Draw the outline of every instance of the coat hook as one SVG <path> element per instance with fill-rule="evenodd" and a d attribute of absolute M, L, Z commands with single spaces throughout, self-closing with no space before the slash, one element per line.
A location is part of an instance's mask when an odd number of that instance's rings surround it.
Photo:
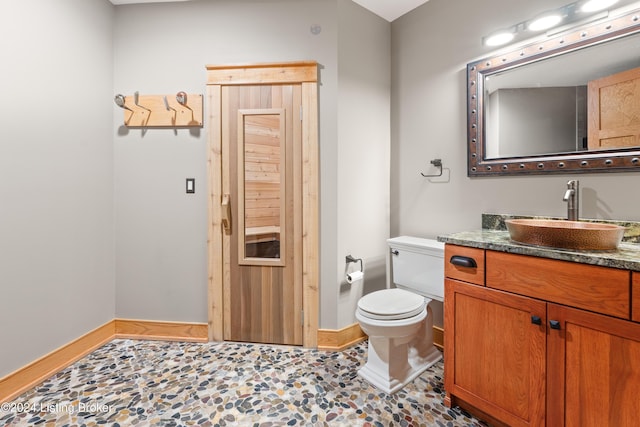
<path fill-rule="evenodd" d="M 183 91 L 181 91 L 176 94 L 176 99 L 178 103 L 187 109 L 191 112 L 191 119 L 190 123 L 194 123 L 195 122 L 194 117 L 194 113 L 193 109 L 188 106 L 187 103 L 187 94 Z"/>
<path fill-rule="evenodd" d="M 121 94 L 117 94 L 116 96 L 115 94 L 114 100 L 115 104 L 121 108 L 128 110 L 132 112 L 134 111 L 126 105 L 125 100 L 125 96 Z"/>
<path fill-rule="evenodd" d="M 167 111 L 173 111 L 172 124 L 175 125 L 177 110 L 169 105 L 168 101 L 166 96 L 163 97 L 164 101 L 164 104 Z"/>
<path fill-rule="evenodd" d="M 139 104 L 139 93 L 137 90 L 134 94 L 134 104 L 139 107 L 143 109 L 148 111 L 151 115 L 151 110 Z"/>
<path fill-rule="evenodd" d="M 168 101 L 166 96 L 163 97 L 163 98 L 166 110 L 169 111 L 173 110 L 175 112 L 176 110 L 168 104 Z"/>
<path fill-rule="evenodd" d="M 440 171 L 439 174 L 428 175 L 421 172 L 422 177 L 438 177 L 442 176 L 443 172 L 443 168 L 442 161 L 441 159 L 434 159 L 429 162 L 436 167 L 438 167 Z"/>
<path fill-rule="evenodd" d="M 187 105 L 187 94 L 183 91 L 181 91 L 176 94 L 176 99 L 179 104 L 185 107 L 190 109 Z"/>

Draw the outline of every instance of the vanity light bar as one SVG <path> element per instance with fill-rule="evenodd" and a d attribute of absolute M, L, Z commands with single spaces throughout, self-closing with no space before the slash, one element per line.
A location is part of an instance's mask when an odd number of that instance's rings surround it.
<path fill-rule="evenodd" d="M 575 23 L 589 17 L 588 14 L 599 12 L 610 7 L 620 0 L 582 0 L 568 4 L 557 9 L 544 12 L 532 19 L 518 23 L 506 29 L 497 31 L 483 38 L 483 44 L 486 46 L 499 46 L 504 45 L 512 41 L 518 36 L 533 32 L 544 31 L 557 26 L 561 24 L 565 25 Z"/>
<path fill-rule="evenodd" d="M 557 12 L 551 13 L 546 13 L 534 19 L 528 23 L 528 30 L 533 31 L 543 31 L 554 27 L 559 24 L 563 21 L 563 15 Z"/>
<path fill-rule="evenodd" d="M 588 0 L 581 5 L 580 10 L 583 12 L 588 13 L 600 11 L 610 7 L 620 0 Z"/>

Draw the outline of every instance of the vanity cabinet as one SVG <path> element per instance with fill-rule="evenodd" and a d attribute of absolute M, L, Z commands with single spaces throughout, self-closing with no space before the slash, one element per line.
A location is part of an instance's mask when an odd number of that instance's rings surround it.
<path fill-rule="evenodd" d="M 632 319 L 636 322 L 640 322 L 640 272 L 633 272 L 632 275 Z"/>
<path fill-rule="evenodd" d="M 640 325 L 635 323 L 555 304 L 548 304 L 547 317 L 558 322 L 559 329 L 549 330 L 547 341 L 547 426 L 609 426 L 616 427 L 639 425 L 640 403 Z"/>
<path fill-rule="evenodd" d="M 480 249 L 474 249 L 482 253 L 484 280 L 466 281 L 455 271 L 462 270 L 469 276 L 477 278 L 472 267 L 459 266 L 445 267 L 445 405 L 459 404 L 478 410 L 492 420 L 511 426 L 637 426 L 640 403 L 640 323 L 633 322 L 632 301 L 637 298 L 640 275 L 625 270 Z M 469 248 L 447 244 L 445 251 L 445 265 L 451 263 L 453 257 L 470 257 L 462 254 Z"/>
<path fill-rule="evenodd" d="M 546 334 L 544 325 L 546 321 L 546 303 L 530 298 L 511 294 L 445 278 L 445 376 L 446 404 L 451 407 L 453 395 L 483 412 L 512 426 L 539 426 L 544 424 L 544 414 Z M 540 324 L 533 324 L 530 319 L 537 315 Z"/>

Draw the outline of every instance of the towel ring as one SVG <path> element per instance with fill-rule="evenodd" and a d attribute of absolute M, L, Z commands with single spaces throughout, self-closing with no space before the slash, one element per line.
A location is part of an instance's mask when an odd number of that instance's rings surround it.
<path fill-rule="evenodd" d="M 363 272 L 363 262 L 361 258 L 357 259 L 350 255 L 347 255 L 345 258 L 347 264 L 359 262 L 360 264 L 360 272 Z"/>

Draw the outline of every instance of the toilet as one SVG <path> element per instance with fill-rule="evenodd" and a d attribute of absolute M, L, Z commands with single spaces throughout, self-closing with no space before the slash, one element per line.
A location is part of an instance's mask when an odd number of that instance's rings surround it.
<path fill-rule="evenodd" d="M 365 295 L 358 302 L 355 316 L 361 328 L 369 337 L 367 363 L 357 372 L 361 377 L 374 386 L 390 394 L 394 393 L 412 381 L 424 371 L 442 358 L 442 354 L 433 344 L 433 323 L 431 309 L 429 305 L 432 300 L 444 301 L 444 244 L 433 240 L 407 236 L 402 236 L 386 240 L 390 248 L 387 264 L 387 270 L 395 287 L 391 287 Z"/>

